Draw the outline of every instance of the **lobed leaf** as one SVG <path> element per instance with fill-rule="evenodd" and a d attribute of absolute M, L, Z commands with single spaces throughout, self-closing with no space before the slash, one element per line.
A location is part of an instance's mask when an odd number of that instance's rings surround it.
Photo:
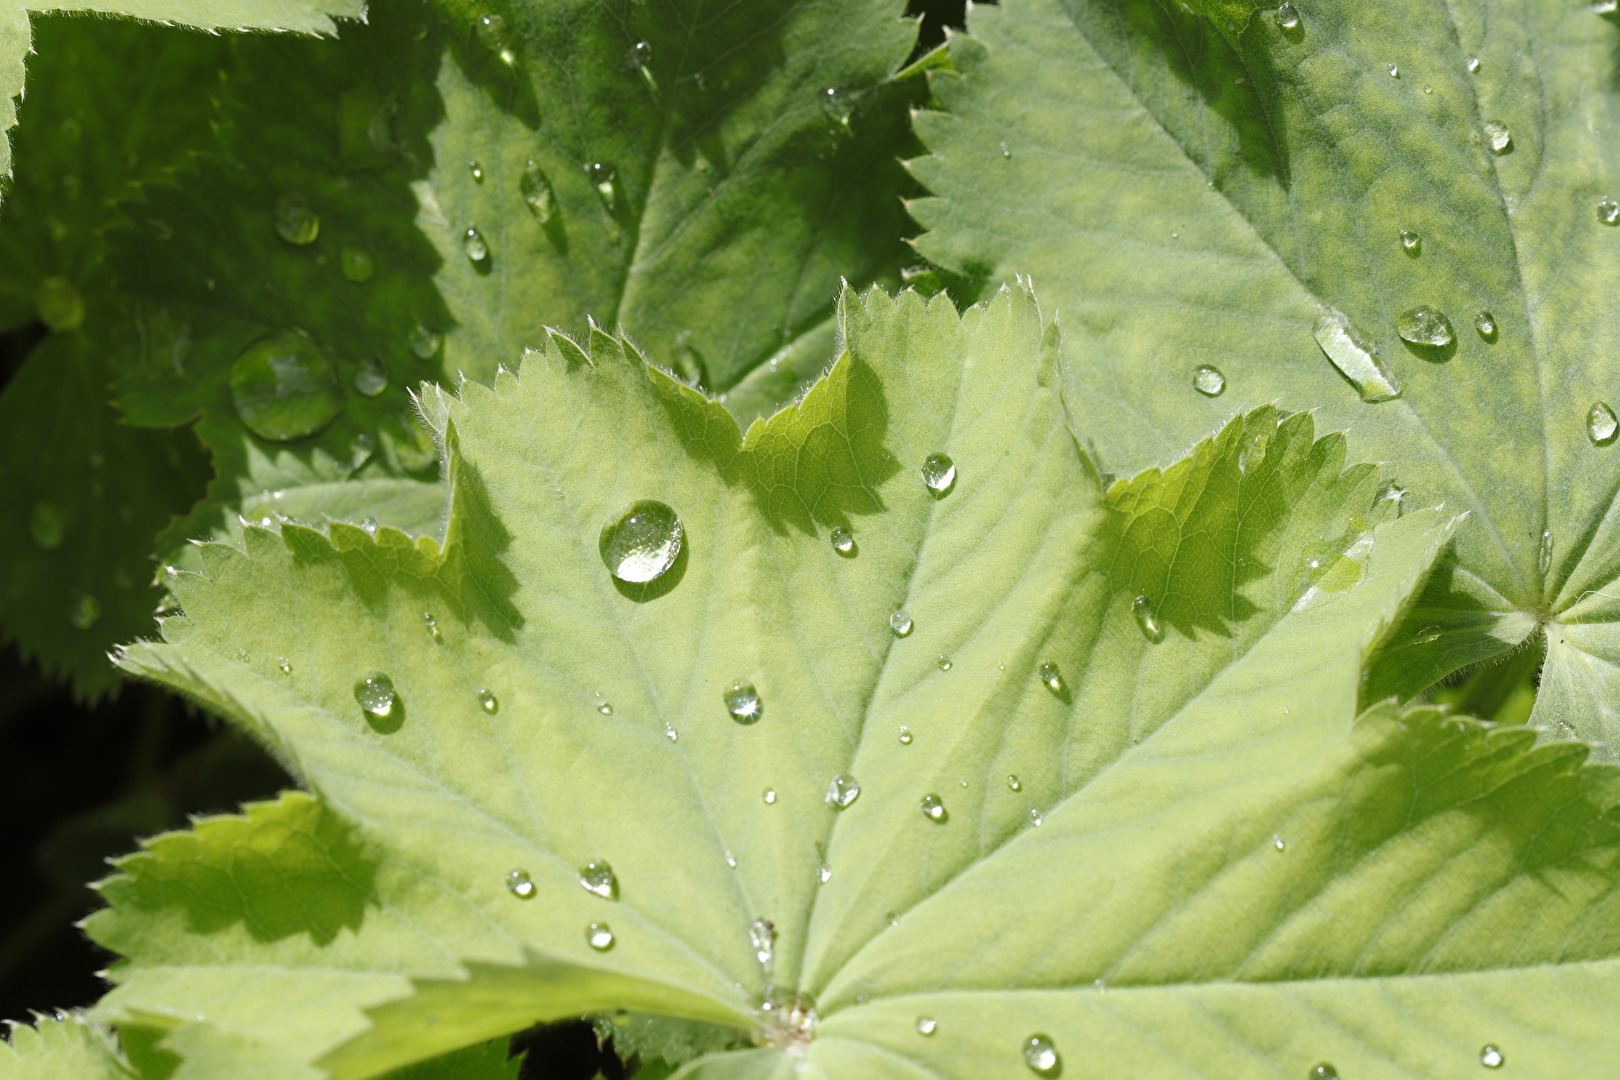
<path fill-rule="evenodd" d="M 37 1016 L 35 1026 L 11 1022 L 9 1042 L 0 1042 L 0 1074 L 11 1080 L 104 1080 L 123 1080 L 137 1075 L 118 1053 L 108 1035 L 78 1014 L 57 1013 L 49 1017 Z"/>

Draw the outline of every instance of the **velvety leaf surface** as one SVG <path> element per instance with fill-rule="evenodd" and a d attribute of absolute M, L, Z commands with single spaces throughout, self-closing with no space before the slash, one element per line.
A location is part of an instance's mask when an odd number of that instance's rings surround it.
<path fill-rule="evenodd" d="M 1611 510 L 1617 485 L 1612 358 L 1604 346 L 1620 329 L 1607 295 L 1620 268 L 1620 98 L 1615 95 L 1616 22 L 1590 5 L 1534 0 L 1457 5 L 1436 2 L 1296 4 L 1255 15 L 1241 34 L 1177 5 L 1118 0 L 1017 0 L 980 10 L 952 47 L 956 71 L 930 75 L 942 111 L 917 118 L 932 155 L 911 164 L 935 196 L 911 206 L 928 231 L 917 244 L 929 259 L 995 279 L 1030 273 L 1066 319 L 1077 421 L 1107 467 L 1128 470 L 1171 458 L 1234 412 L 1273 400 L 1348 430 L 1355 456 L 1390 461 L 1398 496 L 1470 511 L 1471 519 L 1370 681 L 1366 698 L 1414 693 L 1463 666 L 1503 652 L 1545 627 L 1548 656 L 1534 722 L 1620 749 L 1620 624 L 1616 624 L 1620 541 Z M 1356 338 L 1371 346 L 1386 374 L 1365 396 L 1329 360 L 1316 338 L 1336 321 L 1352 376 Z M 1213 398 L 1194 386 L 1196 370 L 1208 365 L 1223 376 Z M 1442 314 L 1450 328 L 1414 325 L 1402 318 L 1423 307 Z"/>
<path fill-rule="evenodd" d="M 126 1080 L 137 1075 L 118 1054 L 107 1034 L 76 1014 L 59 1014 L 55 1017 L 38 1016 L 34 1025 L 11 1022 L 8 1042 L 0 1042 L 0 1074 L 10 1080 Z"/>

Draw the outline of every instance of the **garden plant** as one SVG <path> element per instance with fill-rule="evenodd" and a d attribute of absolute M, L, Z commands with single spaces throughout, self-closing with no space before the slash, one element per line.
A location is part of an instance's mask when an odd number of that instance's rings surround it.
<path fill-rule="evenodd" d="M 128 841 L 82 931 L 112 956 L 98 1003 L 17 1018 L 0 1050 L 0 1079 L 496 1080 L 527 1070 L 514 1035 L 584 1016 L 632 1076 L 653 1079 L 1608 1078 L 1620 1075 L 1620 273 L 1620 18 L 1613 0 L 1016 0 L 939 15 L 887 0 L 1 0 L 0 323 L 33 344 L 3 392 L 0 632 L 86 702 L 155 682 L 253 741 L 289 778 L 285 791 Z"/>

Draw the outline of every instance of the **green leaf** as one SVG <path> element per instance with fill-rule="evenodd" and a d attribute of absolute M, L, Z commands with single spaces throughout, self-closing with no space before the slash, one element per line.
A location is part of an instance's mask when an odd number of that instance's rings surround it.
<path fill-rule="evenodd" d="M 8 1080 L 124 1080 L 136 1075 L 118 1053 L 107 1034 L 80 1015 L 59 1013 L 52 1017 L 37 1016 L 35 1026 L 11 1022 L 9 1043 L 0 1041 L 0 1076 Z"/>
<path fill-rule="evenodd" d="M 1268 12 L 1235 41 L 1173 4 L 1020 0 L 974 11 L 971 35 L 954 42 L 955 73 L 930 74 L 942 112 L 920 115 L 917 128 L 933 154 L 911 164 L 936 197 L 912 203 L 928 258 L 995 279 L 1030 273 L 1067 319 L 1077 426 L 1109 467 L 1129 470 L 1172 457 L 1231 413 L 1273 400 L 1349 430 L 1355 456 L 1389 461 L 1411 500 L 1470 511 L 1454 551 L 1411 612 L 1397 649 L 1374 669 L 1367 697 L 1413 693 L 1464 665 L 1504 652 L 1545 627 L 1548 657 L 1534 722 L 1620 748 L 1616 578 L 1620 573 L 1612 514 L 1616 446 L 1588 437 L 1588 410 L 1616 403 L 1606 342 L 1616 336 L 1616 310 L 1601 301 L 1620 268 L 1620 231 L 1608 225 L 1605 199 L 1620 198 L 1620 104 L 1613 83 L 1616 24 L 1585 5 L 1546 0 L 1457 6 L 1428 1 L 1299 5 L 1297 26 Z M 1323 316 L 1341 318 L 1376 349 L 1399 397 L 1369 404 L 1326 357 L 1314 334 Z M 1443 347 L 1407 343 L 1397 333 L 1402 314 L 1423 306 L 1445 313 L 1456 339 Z M 1225 394 L 1209 399 L 1193 387 L 1194 370 L 1206 364 L 1224 373 Z"/>
<path fill-rule="evenodd" d="M 1356 720 L 1362 665 L 1452 533 L 1434 510 L 1395 515 L 1371 466 L 1344 467 L 1345 439 L 1265 408 L 1235 420 L 1179 464 L 1104 488 L 1064 424 L 1058 337 L 1024 288 L 959 317 L 945 300 L 846 294 L 839 320 L 845 352 L 799 405 L 740 434 L 722 407 L 646 365 L 620 337 L 552 338 L 514 374 L 423 400 L 446 449 L 453 510 L 443 545 L 388 529 L 248 527 L 243 548 L 204 546 L 203 572 L 174 582 L 185 611 L 123 660 L 255 731 L 317 793 L 250 814 L 248 833 L 291 813 L 337 816 L 354 831 L 317 844 L 340 869 L 234 876 L 234 839 L 201 856 L 153 854 L 198 879 L 191 899 L 163 900 L 138 858 L 106 889 L 115 906 L 89 925 L 98 942 L 128 955 L 102 1016 L 166 1028 L 192 1076 L 224 1075 L 245 1054 L 275 1075 L 369 1076 L 549 1018 L 620 1009 L 731 1025 L 765 1044 L 689 1062 L 683 1076 L 785 1076 L 798 1060 L 824 1075 L 1021 1076 L 1023 1039 L 1044 1032 L 1088 1076 L 1302 1074 L 1324 1059 L 1351 1075 L 1436 1076 L 1473 1071 L 1485 1044 L 1550 1075 L 1599 1076 L 1614 1053 L 1616 772 L 1583 766 L 1579 744 L 1532 749 L 1533 734 L 1383 706 Z M 663 576 L 640 586 L 612 579 L 597 548 L 620 506 L 665 499 L 684 522 L 683 551 Z M 763 717 L 734 723 L 723 694 L 738 677 L 758 687 Z M 300 921 L 288 896 L 320 896 L 334 872 L 338 914 Z M 936 498 L 917 470 L 941 451 L 955 460 L 955 482 Z M 611 863 L 616 899 L 580 887 L 590 862 Z M 835 776 L 859 778 L 860 796 L 840 811 L 824 801 Z M 245 918 L 244 896 L 293 912 L 283 921 Z M 775 924 L 767 966 L 750 929 L 761 918 Z M 849 554 L 828 543 L 835 526 L 854 531 Z M 897 608 L 914 621 L 904 638 L 889 629 Z"/>

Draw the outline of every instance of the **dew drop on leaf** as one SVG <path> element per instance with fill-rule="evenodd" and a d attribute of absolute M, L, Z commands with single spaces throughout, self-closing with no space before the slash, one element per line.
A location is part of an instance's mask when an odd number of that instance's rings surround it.
<path fill-rule="evenodd" d="M 340 269 L 346 280 L 356 284 L 361 284 L 370 280 L 376 274 L 375 258 L 366 250 L 356 247 L 344 247 L 340 253 Z"/>
<path fill-rule="evenodd" d="M 1446 316 L 1436 309 L 1428 307 L 1416 307 L 1400 313 L 1395 320 L 1395 327 L 1402 338 L 1415 344 L 1440 347 L 1451 344 L 1454 339 L 1453 327 Z"/>
<path fill-rule="evenodd" d="M 1387 72 L 1391 78 L 1399 78 L 1399 69 L 1397 64 L 1392 62 L 1387 65 Z"/>
<path fill-rule="evenodd" d="M 676 512 L 666 504 L 655 500 L 640 500 L 622 508 L 603 526 L 599 540 L 599 550 L 603 561 L 614 577 L 631 584 L 642 584 L 655 580 L 669 570 L 680 554 L 684 537 L 683 526 Z"/>
<path fill-rule="evenodd" d="M 774 954 L 775 928 L 773 923 L 764 919 L 755 919 L 749 926 L 750 940 L 759 963 L 768 969 L 771 964 Z"/>
<path fill-rule="evenodd" d="M 1004 159 L 1010 159 L 1012 155 L 1011 151 L 1008 145 L 1004 140 L 997 145 L 1001 154 Z"/>
<path fill-rule="evenodd" d="M 678 742 L 679 736 L 677 729 L 670 723 L 666 720 L 665 725 L 665 734 L 667 739 L 672 742 Z"/>
<path fill-rule="evenodd" d="M 845 809 L 858 799 L 861 792 L 861 787 L 855 778 L 846 774 L 838 774 L 831 780 L 824 800 L 835 809 Z"/>
<path fill-rule="evenodd" d="M 507 25 L 504 17 L 496 13 L 490 13 L 476 18 L 474 24 L 475 33 L 484 46 L 497 53 L 505 47 Z"/>
<path fill-rule="evenodd" d="M 613 715 L 613 709 L 612 704 L 604 700 L 600 700 L 597 705 L 596 708 L 599 713 L 603 715 Z"/>
<path fill-rule="evenodd" d="M 1314 1066 L 1308 1075 L 1308 1080 L 1340 1080 L 1339 1075 L 1333 1065 L 1324 1062 Z"/>
<path fill-rule="evenodd" d="M 930 793 L 921 799 L 919 805 L 924 816 L 937 823 L 944 823 L 948 817 L 946 809 L 941 798 L 936 794 Z"/>
<path fill-rule="evenodd" d="M 1066 687 L 1059 668 L 1055 663 L 1048 661 L 1042 663 L 1038 670 L 1040 680 L 1053 694 L 1061 695 L 1065 692 Z"/>
<path fill-rule="evenodd" d="M 1019 777 L 1015 774 L 1009 774 L 1007 778 L 1007 786 L 1011 791 L 1018 792 L 1022 790 L 1022 783 Z"/>
<path fill-rule="evenodd" d="M 1157 618 L 1153 603 L 1150 597 L 1143 595 L 1135 598 L 1132 603 L 1131 609 L 1143 634 L 1150 642 L 1157 643 L 1163 640 L 1164 632 Z"/>
<path fill-rule="evenodd" d="M 369 721 L 384 721 L 390 718 L 398 704 L 398 698 L 393 683 L 388 675 L 376 671 L 356 682 L 354 688 L 354 697 Z"/>
<path fill-rule="evenodd" d="M 774 789 L 768 788 L 764 790 L 762 797 L 765 804 L 770 805 L 774 804 L 777 800 L 777 793 Z"/>
<path fill-rule="evenodd" d="M 842 555 L 852 555 L 855 550 L 855 540 L 851 531 L 841 526 L 833 529 L 830 535 L 831 544 L 835 551 Z"/>
<path fill-rule="evenodd" d="M 536 894 L 536 888 L 529 873 L 525 870 L 515 868 L 506 875 L 505 881 L 508 892 L 520 899 L 530 899 Z"/>
<path fill-rule="evenodd" d="M 824 884 L 828 882 L 832 875 L 831 868 L 824 862 L 819 866 L 817 875 L 819 883 Z"/>
<path fill-rule="evenodd" d="M 498 712 L 499 706 L 498 699 L 494 692 L 486 688 L 479 691 L 477 697 L 480 706 L 486 714 L 494 715 Z"/>
<path fill-rule="evenodd" d="M 1493 152 L 1499 154 L 1506 153 L 1511 147 L 1511 133 L 1506 126 L 1496 121 L 1486 121 L 1483 125 L 1483 130 L 1487 143 Z"/>
<path fill-rule="evenodd" d="M 274 205 L 273 214 L 275 231 L 285 241 L 296 246 L 305 246 L 314 242 L 318 236 L 320 224 L 319 218 L 309 205 L 307 199 L 300 193 L 291 192 L 280 195 Z"/>
<path fill-rule="evenodd" d="M 723 694 L 723 700 L 727 711 L 734 721 L 740 724 L 753 724 L 762 717 L 763 707 L 762 700 L 751 682 L 739 679 L 730 684 Z"/>
<path fill-rule="evenodd" d="M 1060 1057 L 1050 1037 L 1043 1034 L 1036 1034 L 1027 1038 L 1024 1045 L 1023 1054 L 1026 1065 L 1039 1076 L 1055 1076 L 1060 1068 Z"/>
<path fill-rule="evenodd" d="M 478 183 L 482 183 L 485 174 L 481 164 L 475 160 L 471 160 L 468 164 L 469 172 L 473 180 Z"/>
<path fill-rule="evenodd" d="M 590 922 L 586 929 L 586 940 L 591 948 L 598 951 L 606 951 L 613 946 L 615 939 L 610 927 L 606 923 Z"/>
<path fill-rule="evenodd" d="M 354 389 L 363 396 L 370 398 L 380 395 L 389 386 L 389 375 L 386 368 L 379 359 L 374 357 L 357 371 L 353 380 Z"/>
<path fill-rule="evenodd" d="M 1595 445 L 1604 446 L 1612 442 L 1620 425 L 1612 408 L 1604 402 L 1598 401 L 1593 404 L 1588 412 L 1586 420 L 1586 430 L 1590 439 Z"/>
<path fill-rule="evenodd" d="M 921 473 L 925 485 L 935 497 L 942 497 L 950 492 L 956 477 L 956 469 L 951 458 L 945 454 L 936 452 L 928 455 L 923 462 Z"/>
<path fill-rule="evenodd" d="M 940 671 L 948 671 L 952 669 L 953 664 L 950 658 L 944 654 L 940 654 L 936 659 L 936 663 Z"/>
<path fill-rule="evenodd" d="M 916 1019 L 915 1028 L 918 1034 L 925 1036 L 930 1036 L 934 1034 L 937 1029 L 937 1020 L 932 1017 L 920 1016 Z"/>
<path fill-rule="evenodd" d="M 1300 25 L 1300 16 L 1292 3 L 1285 0 L 1274 10 L 1279 25 L 1286 29 L 1297 29 Z"/>
<path fill-rule="evenodd" d="M 69 610 L 69 620 L 72 626 L 79 630 L 87 630 L 100 620 L 102 610 L 100 602 L 93 594 L 81 593 L 74 598 Z"/>
<path fill-rule="evenodd" d="M 632 62 L 637 65 L 645 65 L 651 62 L 652 50 L 648 41 L 637 41 L 632 49 L 631 56 Z"/>
<path fill-rule="evenodd" d="M 1376 403 L 1396 399 L 1401 393 L 1399 385 L 1386 369 L 1373 344 L 1357 332 L 1343 313 L 1331 308 L 1325 310 L 1315 325 L 1314 334 L 1322 350 L 1336 368 L 1357 390 L 1364 402 Z"/>
<path fill-rule="evenodd" d="M 592 162 L 586 168 L 590 182 L 607 210 L 611 213 L 616 209 L 618 201 L 618 181 L 615 165 L 603 162 Z"/>
<path fill-rule="evenodd" d="M 914 737 L 909 727 L 901 726 L 898 735 L 899 742 L 903 745 L 910 745 L 913 741 Z"/>
<path fill-rule="evenodd" d="M 1488 341 L 1493 340 L 1497 332 L 1497 326 L 1493 314 L 1487 310 L 1482 310 L 1476 315 L 1474 323 L 1476 330 L 1482 338 Z"/>
<path fill-rule="evenodd" d="M 1428 644 L 1438 639 L 1441 635 L 1441 628 L 1437 625 L 1428 625 L 1419 630 L 1414 636 L 1413 640 L 1414 644 Z"/>
<path fill-rule="evenodd" d="M 853 110 L 853 104 L 849 92 L 835 87 L 824 89 L 820 95 L 821 106 L 826 116 L 836 124 L 847 127 Z"/>
<path fill-rule="evenodd" d="M 519 180 L 519 190 L 525 204 L 538 224 L 542 226 L 549 224 L 556 211 L 554 191 L 548 177 L 535 158 L 529 158 Z"/>
<path fill-rule="evenodd" d="M 462 239 L 463 251 L 469 261 L 476 264 L 484 262 L 489 256 L 489 248 L 482 234 L 476 226 L 470 226 L 464 231 Z"/>
<path fill-rule="evenodd" d="M 1541 534 L 1538 552 L 1538 568 L 1541 574 L 1545 575 L 1551 567 L 1553 555 L 1553 537 L 1550 529 L 1545 529 Z"/>
<path fill-rule="evenodd" d="M 1403 250 L 1415 255 L 1421 253 L 1422 237 L 1417 233 L 1411 230 L 1401 229 L 1399 235 Z"/>
<path fill-rule="evenodd" d="M 1480 1050 L 1480 1062 L 1482 1066 L 1493 1069 L 1501 1067 L 1504 1063 L 1505 1059 L 1500 1049 L 1493 1045 L 1487 1044 Z"/>
<path fill-rule="evenodd" d="M 1471 57 L 1467 60 L 1466 69 L 1470 74 L 1477 74 L 1481 68 L 1481 60 L 1477 57 Z"/>
<path fill-rule="evenodd" d="M 907 610 L 903 608 L 897 610 L 890 616 L 889 623 L 892 632 L 898 637 L 904 637 L 910 634 L 913 628 L 913 621 Z"/>
<path fill-rule="evenodd" d="M 239 418 L 252 432 L 269 441 L 287 442 L 313 434 L 328 425 L 344 408 L 343 395 L 336 382 L 333 365 L 326 353 L 309 338 L 294 332 L 281 332 L 262 337 L 245 348 L 232 366 L 230 381 L 232 400 Z"/>
<path fill-rule="evenodd" d="M 429 360 L 438 352 L 443 340 L 442 335 L 420 323 L 413 332 L 410 345 L 413 354 L 422 360 Z"/>
<path fill-rule="evenodd" d="M 1030 811 L 1030 817 L 1032 825 L 1038 827 L 1042 825 L 1044 821 L 1043 815 L 1039 809 L 1033 808 Z"/>
<path fill-rule="evenodd" d="M 1286 846 L 1286 842 L 1280 836 L 1274 834 L 1272 838 L 1272 845 L 1274 849 L 1280 852 L 1285 850 Z"/>
<path fill-rule="evenodd" d="M 424 612 L 423 615 L 424 624 L 434 642 L 441 644 L 443 643 L 443 636 L 436 619 L 432 612 Z"/>
<path fill-rule="evenodd" d="M 592 861 L 579 870 L 579 882 L 585 890 L 608 900 L 617 900 L 619 895 L 618 881 L 610 865 L 604 861 Z"/>
<path fill-rule="evenodd" d="M 1203 365 L 1195 369 L 1193 376 L 1193 386 L 1200 393 L 1209 397 L 1219 396 L 1225 390 L 1226 382 L 1223 374 L 1215 367 L 1208 365 Z"/>
<path fill-rule="evenodd" d="M 1620 201 L 1608 196 L 1599 199 L 1596 204 L 1595 211 L 1598 222 L 1605 225 L 1613 225 L 1620 224 Z"/>
<path fill-rule="evenodd" d="M 53 550 L 61 546 L 65 538 L 65 517 L 60 507 L 52 501 L 42 500 L 33 504 L 29 514 L 29 531 L 36 544 L 44 550 Z"/>

